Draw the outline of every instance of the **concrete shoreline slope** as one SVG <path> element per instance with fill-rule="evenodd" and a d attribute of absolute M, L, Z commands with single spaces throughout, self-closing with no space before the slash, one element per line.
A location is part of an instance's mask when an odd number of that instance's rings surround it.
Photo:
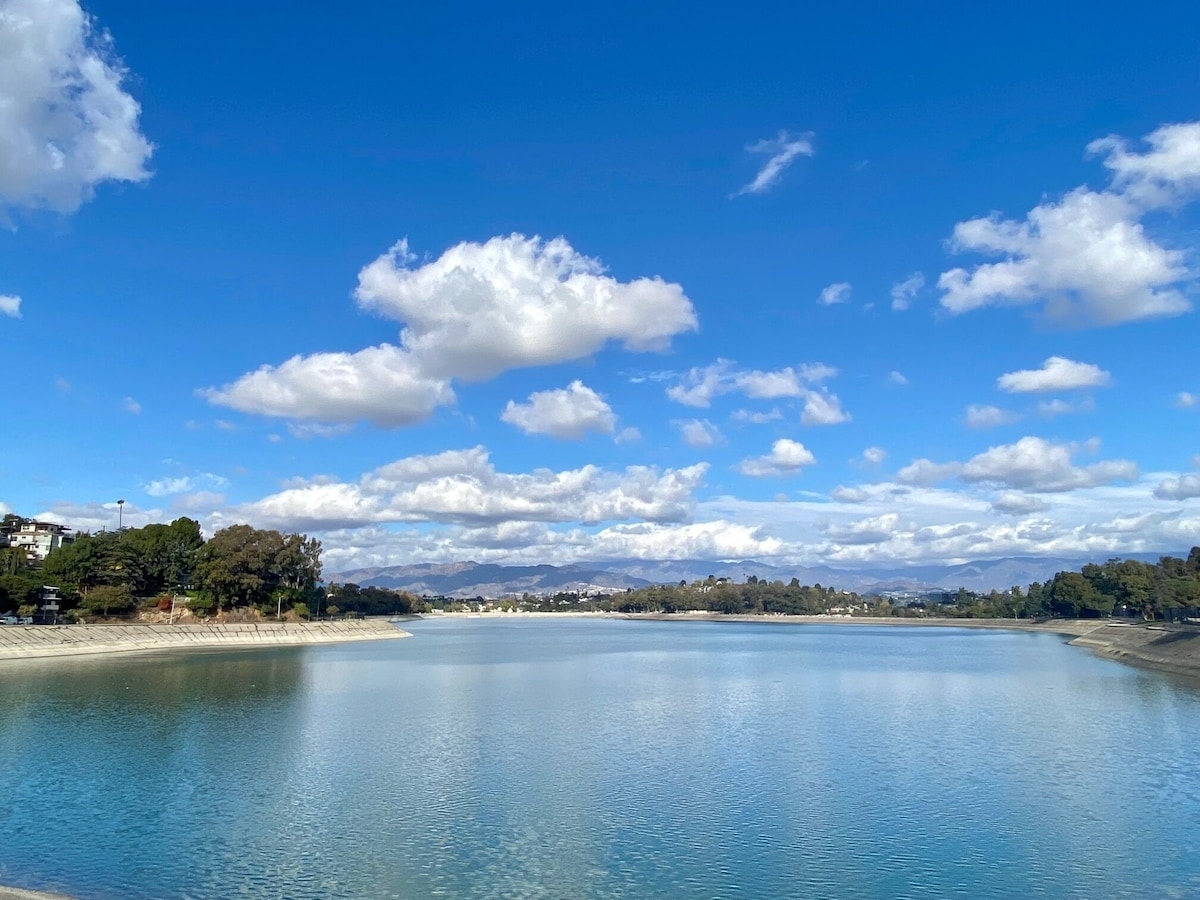
<path fill-rule="evenodd" d="M 379 620 L 306 623 L 192 624 L 18 626 L 0 626 L 0 660 L 195 648 L 244 648 L 332 643 L 403 638 L 411 635 L 388 622 Z"/>

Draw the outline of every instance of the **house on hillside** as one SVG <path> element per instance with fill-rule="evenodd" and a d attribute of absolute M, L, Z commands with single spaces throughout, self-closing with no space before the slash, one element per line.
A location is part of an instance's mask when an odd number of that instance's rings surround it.
<path fill-rule="evenodd" d="M 24 549 L 27 562 L 32 565 L 40 565 L 52 551 L 74 539 L 69 533 L 71 529 L 61 525 L 29 519 L 23 519 L 13 516 L 6 516 L 0 534 L 0 546 Z"/>

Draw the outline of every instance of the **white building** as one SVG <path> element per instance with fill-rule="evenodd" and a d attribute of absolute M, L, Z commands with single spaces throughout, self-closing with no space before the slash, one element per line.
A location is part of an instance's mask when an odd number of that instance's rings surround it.
<path fill-rule="evenodd" d="M 8 546 L 15 548 L 24 548 L 29 563 L 36 564 L 43 562 L 51 551 L 74 539 L 67 533 L 71 530 L 60 525 L 32 520 L 23 520 L 15 529 L 6 535 Z"/>

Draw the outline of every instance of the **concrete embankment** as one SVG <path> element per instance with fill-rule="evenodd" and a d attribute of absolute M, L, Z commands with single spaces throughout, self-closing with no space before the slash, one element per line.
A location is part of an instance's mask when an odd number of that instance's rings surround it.
<path fill-rule="evenodd" d="M 386 620 L 306 623 L 271 623 L 225 624 L 10 626 L 0 626 L 0 660 L 57 656 L 70 656 L 153 650 L 171 650 L 201 647 L 214 648 L 246 648 L 346 642 L 402 638 L 411 636 Z"/>
<path fill-rule="evenodd" d="M 1100 656 L 1139 666 L 1200 679 L 1200 627 L 1185 625 L 1146 624 L 1130 625 L 1107 623 L 1069 641 L 1071 645 L 1088 649 Z"/>
<path fill-rule="evenodd" d="M 0 887 L 0 900 L 72 900 L 64 895 L 35 891 L 30 891 L 21 889 Z"/>

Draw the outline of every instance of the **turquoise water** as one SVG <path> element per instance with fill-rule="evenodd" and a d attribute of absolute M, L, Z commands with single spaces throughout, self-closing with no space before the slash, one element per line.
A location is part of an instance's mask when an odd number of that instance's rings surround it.
<path fill-rule="evenodd" d="M 1200 897 L 1200 859 L 1193 849 L 1200 822 L 1200 688 L 1186 682 L 1096 659 L 1050 635 L 960 630 L 578 620 L 460 620 L 415 621 L 412 640 L 270 650 L 0 664 L 0 883 L 62 891 L 83 898 L 128 898 L 723 897 Z"/>

